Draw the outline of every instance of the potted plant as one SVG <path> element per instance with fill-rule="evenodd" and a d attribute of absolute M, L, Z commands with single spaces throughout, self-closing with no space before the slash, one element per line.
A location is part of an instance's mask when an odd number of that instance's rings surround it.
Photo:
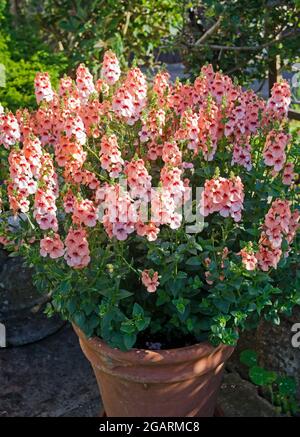
<path fill-rule="evenodd" d="M 280 289 L 273 279 L 275 270 L 285 267 L 299 223 L 299 187 L 295 180 L 300 167 L 296 138 L 289 135 L 286 116 L 290 98 L 289 86 L 283 81 L 275 85 L 267 103 L 250 91 L 244 91 L 225 76 L 205 65 L 194 83 L 170 83 L 168 73 L 160 71 L 150 82 L 137 67 L 122 74 L 116 56 L 111 52 L 106 52 L 101 71 L 101 78 L 95 82 L 85 65 L 78 66 L 75 82 L 69 76 L 61 79 L 58 91 L 53 91 L 47 73 L 39 73 L 34 81 L 38 107 L 37 111 L 2 112 L 0 124 L 0 136 L 6 169 L 6 183 L 2 193 L 1 241 L 22 255 L 36 271 L 35 284 L 40 290 L 52 292 L 52 302 L 47 313 L 58 312 L 73 323 L 83 350 L 95 370 L 107 416 L 209 416 L 213 413 L 224 364 L 233 351 L 240 331 L 256 324 L 262 316 L 278 322 L 279 314 L 298 301 L 299 294 L 293 284 L 282 284 Z M 8 232 L 5 217 L 12 212 L 22 213 L 21 227 L 12 235 Z"/>

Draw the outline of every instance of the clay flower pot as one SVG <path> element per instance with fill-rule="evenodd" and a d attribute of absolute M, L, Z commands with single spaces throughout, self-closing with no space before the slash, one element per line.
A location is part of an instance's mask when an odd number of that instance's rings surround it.
<path fill-rule="evenodd" d="M 225 363 L 233 352 L 234 348 L 223 344 L 215 347 L 207 343 L 203 343 L 181 348 L 156 351 L 140 349 L 135 349 L 125 352 L 110 347 L 104 342 L 98 338 L 87 339 L 80 329 L 74 326 L 75 330 L 79 337 L 81 347 L 85 355 L 92 365 L 98 384 L 107 417 L 208 417 L 213 416 L 218 392 Z"/>

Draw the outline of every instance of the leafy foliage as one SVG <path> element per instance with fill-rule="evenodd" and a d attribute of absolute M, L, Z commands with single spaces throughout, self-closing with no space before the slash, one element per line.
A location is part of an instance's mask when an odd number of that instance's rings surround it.
<path fill-rule="evenodd" d="M 8 6 L 7 2 L 2 0 L 0 4 L 0 62 L 4 65 L 5 71 L 5 86 L 0 88 L 0 101 L 2 105 L 14 110 L 25 107 L 30 108 L 36 107 L 33 84 L 34 78 L 37 72 L 42 71 L 48 71 L 54 83 L 57 83 L 59 77 L 66 67 L 66 59 L 64 55 L 51 53 L 48 48 L 35 34 L 31 24 L 17 23 L 13 22 L 8 10 Z"/>
<path fill-rule="evenodd" d="M 299 411 L 299 407 L 296 398 L 297 385 L 296 380 L 292 377 L 284 375 L 281 375 L 276 372 L 268 370 L 258 365 L 258 358 L 256 352 L 250 349 L 241 352 L 240 357 L 240 361 L 248 367 L 249 367 L 249 378 L 257 386 L 267 389 L 267 396 L 270 400 L 278 409 L 279 413 L 289 414 L 295 414 Z"/>
<path fill-rule="evenodd" d="M 259 1 L 253 0 L 227 1 L 197 0 L 187 2 L 185 25 L 179 40 L 179 46 L 182 52 L 184 62 L 193 76 L 198 74 L 200 67 L 204 62 L 212 63 L 216 68 L 221 69 L 227 74 L 232 74 L 236 76 L 241 84 L 248 84 L 252 80 L 261 80 L 265 78 L 270 62 L 277 55 L 281 56 L 283 69 L 288 69 L 299 57 L 299 4 L 298 0 L 282 1 Z"/>
<path fill-rule="evenodd" d="M 67 0 L 56 2 L 49 0 L 43 2 L 43 7 L 38 0 L 31 0 L 26 2 L 20 12 L 23 20 L 34 23 L 38 29 L 40 37 L 49 44 L 55 52 L 63 50 L 68 60 L 70 68 L 74 68 L 81 62 L 88 60 L 88 64 L 97 74 L 97 67 L 104 50 L 112 49 L 124 63 L 128 62 L 134 58 L 141 65 L 145 60 L 151 61 L 155 52 L 160 50 L 164 43 L 164 39 L 177 32 L 178 28 L 182 21 L 183 4 L 175 0 L 118 0 L 95 0 L 87 2 L 83 0 L 77 0 L 71 3 Z"/>

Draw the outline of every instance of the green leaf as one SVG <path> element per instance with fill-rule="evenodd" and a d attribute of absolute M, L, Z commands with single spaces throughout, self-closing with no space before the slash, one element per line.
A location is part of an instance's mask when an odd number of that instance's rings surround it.
<path fill-rule="evenodd" d="M 279 377 L 276 382 L 277 382 L 279 393 L 284 396 L 294 396 L 296 393 L 297 387 L 296 380 L 292 377 L 284 376 L 286 377 Z"/>
<path fill-rule="evenodd" d="M 62 281 L 57 290 L 58 292 L 63 293 L 67 293 L 71 291 L 72 287 L 71 283 L 67 280 L 63 281 Z"/>
<path fill-rule="evenodd" d="M 249 372 L 249 376 L 252 382 L 257 385 L 262 386 L 269 385 L 276 381 L 277 376 L 275 372 L 268 371 L 258 366 L 254 366 L 250 368 Z"/>
<path fill-rule="evenodd" d="M 171 302 L 173 303 L 180 314 L 184 314 L 187 305 L 190 301 L 188 299 L 180 298 L 179 299 L 175 299 Z"/>
<path fill-rule="evenodd" d="M 82 308 L 84 311 L 86 315 L 87 316 L 88 316 L 92 313 L 95 308 L 95 304 L 94 306 L 93 302 L 86 302 L 82 303 Z"/>
<path fill-rule="evenodd" d="M 150 317 L 145 317 L 141 319 L 135 321 L 135 325 L 138 330 L 138 331 L 142 331 L 146 329 L 149 326 L 151 319 Z"/>
<path fill-rule="evenodd" d="M 124 299 L 133 295 L 134 293 L 128 291 L 124 289 L 120 289 L 117 295 L 117 299 L 119 300 Z"/>
<path fill-rule="evenodd" d="M 126 349 L 131 349 L 135 343 L 136 341 L 136 334 L 128 334 L 124 335 L 124 342 Z"/>
<path fill-rule="evenodd" d="M 68 310 L 71 315 L 75 312 L 77 305 L 77 303 L 75 299 L 71 299 L 69 300 L 68 300 L 66 305 Z"/>
<path fill-rule="evenodd" d="M 221 298 L 216 298 L 218 299 L 214 299 L 214 303 L 217 308 L 224 313 L 228 313 L 230 307 L 230 303 L 229 302 L 224 300 Z"/>
<path fill-rule="evenodd" d="M 182 271 L 179 271 L 176 276 L 177 279 L 183 279 L 187 278 L 187 273 Z"/>
<path fill-rule="evenodd" d="M 255 351 L 250 349 L 249 349 L 242 351 L 240 355 L 240 359 L 241 363 L 242 363 L 249 367 L 252 367 L 257 365 L 257 355 Z"/>
<path fill-rule="evenodd" d="M 85 316 L 83 312 L 77 312 L 79 313 L 75 313 L 74 320 L 75 324 L 80 328 L 84 330 L 85 320 Z"/>
<path fill-rule="evenodd" d="M 121 327 L 120 330 L 126 334 L 131 334 L 135 333 L 136 329 L 134 321 L 130 319 L 127 320 L 121 323 Z"/>
<path fill-rule="evenodd" d="M 170 296 L 163 290 L 158 290 L 157 293 L 158 299 L 157 297 L 156 304 L 158 306 L 160 306 L 168 302 L 170 302 Z"/>
<path fill-rule="evenodd" d="M 195 256 L 191 257 L 186 261 L 186 263 L 188 266 L 196 267 L 200 267 L 202 264 L 202 263 L 199 257 Z"/>
<path fill-rule="evenodd" d="M 137 303 L 135 303 L 133 307 L 132 315 L 135 317 L 136 316 L 143 316 L 144 314 L 144 309 Z"/>

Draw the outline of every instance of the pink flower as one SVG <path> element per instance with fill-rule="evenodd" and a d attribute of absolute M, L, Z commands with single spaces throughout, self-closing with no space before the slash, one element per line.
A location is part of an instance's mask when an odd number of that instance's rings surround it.
<path fill-rule="evenodd" d="M 290 185 L 293 183 L 296 176 L 296 174 L 294 171 L 294 165 L 292 162 L 288 162 L 285 166 L 283 172 L 282 181 L 284 185 Z"/>
<path fill-rule="evenodd" d="M 292 212 L 289 223 L 289 228 L 286 237 L 287 242 L 290 244 L 292 243 L 296 235 L 296 233 L 300 227 L 300 214 L 299 210 L 294 210 L 296 211 Z"/>
<path fill-rule="evenodd" d="M 64 254 L 64 245 L 60 238 L 59 234 L 54 234 L 53 237 L 48 236 L 48 237 L 43 238 L 40 242 L 40 252 L 41 256 L 45 257 L 49 254 L 50 258 L 55 259 L 63 256 Z"/>
<path fill-rule="evenodd" d="M 105 51 L 101 72 L 101 77 L 106 81 L 108 85 L 113 85 L 117 82 L 120 77 L 121 73 L 119 62 L 115 54 L 111 51 L 107 51 L 106 53 Z"/>
<path fill-rule="evenodd" d="M 242 166 L 248 170 L 246 171 L 251 171 L 252 167 L 251 158 L 251 147 L 249 141 L 249 137 L 245 138 L 237 138 L 235 143 L 234 144 L 233 154 L 232 159 L 232 165 L 234 164 L 238 164 Z"/>
<path fill-rule="evenodd" d="M 4 236 L 0 236 L 0 244 L 3 244 L 1 245 L 6 246 L 8 243 L 9 245 L 9 240 L 5 237 Z"/>
<path fill-rule="evenodd" d="M 130 195 L 132 199 L 142 199 L 148 201 L 150 197 L 151 189 L 151 177 L 148 172 L 142 159 L 134 160 L 127 163 L 125 170 L 125 175 L 127 176 L 127 180 L 130 191 Z"/>
<path fill-rule="evenodd" d="M 256 255 L 259 267 L 264 271 L 268 271 L 270 267 L 277 268 L 277 265 L 280 260 L 282 253 L 281 246 L 284 237 L 289 244 L 291 244 L 299 227 L 300 212 L 296 210 L 292 214 L 290 207 L 290 202 L 286 200 L 276 199 L 272 204 L 266 216 L 259 244 L 259 249 Z"/>
<path fill-rule="evenodd" d="M 139 134 L 141 143 L 147 142 L 150 140 L 155 141 L 158 137 L 162 135 L 166 119 L 165 115 L 165 111 L 162 109 L 152 109 L 148 114 L 146 119 L 142 121 L 142 128 Z"/>
<path fill-rule="evenodd" d="M 71 114 L 69 110 L 65 110 L 62 114 L 61 121 L 60 119 L 61 124 L 60 129 L 60 140 L 66 137 L 71 140 L 75 140 L 80 145 L 84 145 L 86 141 L 86 136 L 85 127 L 81 117 L 79 115 L 75 115 Z"/>
<path fill-rule="evenodd" d="M 61 78 L 59 84 L 59 95 L 61 96 L 70 95 L 73 93 L 75 86 L 71 77 L 67 76 L 65 76 Z"/>
<path fill-rule="evenodd" d="M 282 253 L 281 249 L 277 248 L 272 248 L 262 245 L 259 246 L 259 251 L 255 254 L 259 266 L 262 271 L 268 271 L 272 266 L 275 270 L 277 267 L 277 265 L 280 260 Z"/>
<path fill-rule="evenodd" d="M 170 88 L 169 79 L 170 81 L 170 76 L 168 72 L 158 72 L 154 78 L 153 83 L 153 90 L 155 94 L 157 94 L 159 102 L 159 105 L 164 106 L 167 102 L 168 95 Z"/>
<path fill-rule="evenodd" d="M 82 102 L 85 103 L 88 101 L 89 97 L 91 94 L 96 92 L 96 90 L 93 82 L 93 78 L 89 70 L 84 64 L 80 64 L 76 72 L 76 84 L 79 91 L 79 96 Z"/>
<path fill-rule="evenodd" d="M 179 166 L 182 162 L 182 154 L 177 145 L 175 142 L 165 142 L 163 146 L 162 154 L 162 158 L 165 163 L 168 163 L 174 166 Z"/>
<path fill-rule="evenodd" d="M 114 134 L 109 136 L 104 135 L 101 140 L 100 159 L 101 164 L 102 168 L 108 172 L 111 178 L 117 178 L 121 172 L 124 162 L 121 156 L 121 153 L 118 146 L 117 138 Z"/>
<path fill-rule="evenodd" d="M 132 125 L 139 119 L 143 110 L 147 103 L 147 82 L 144 75 L 139 68 L 132 68 L 128 73 L 125 80 L 119 89 L 117 90 L 112 99 L 112 108 L 117 116 L 124 119 L 127 124 Z"/>
<path fill-rule="evenodd" d="M 200 108 L 199 115 L 198 123 L 199 133 L 199 143 L 198 150 L 201 150 L 205 160 L 212 161 L 217 150 L 217 143 L 219 135 L 219 126 L 221 118 L 221 113 L 217 105 L 213 102 L 208 102 Z"/>
<path fill-rule="evenodd" d="M 10 181 L 7 186 L 8 196 L 10 207 L 15 213 L 19 211 L 25 213 L 29 211 L 29 196 L 35 193 L 37 189 L 37 183 L 34 178 L 31 168 L 30 164 L 24 155 L 23 150 L 15 151 L 17 150 L 12 149 L 8 159 L 9 163 L 10 175 Z"/>
<path fill-rule="evenodd" d="M 251 248 L 247 249 L 245 248 L 241 250 L 239 254 L 240 254 L 242 258 L 242 262 L 244 265 L 246 269 L 250 271 L 255 270 L 257 264 L 257 260 L 253 251 Z"/>
<path fill-rule="evenodd" d="M 182 114 L 180 121 L 180 127 L 175 133 L 175 140 L 187 141 L 187 148 L 196 152 L 198 152 L 199 141 L 200 129 L 198 124 L 199 122 L 199 115 L 188 110 Z"/>
<path fill-rule="evenodd" d="M 148 240 L 149 241 L 154 241 L 157 239 L 159 232 L 159 227 L 157 227 L 154 223 L 150 222 L 150 223 L 146 225 L 144 230 L 144 234 Z"/>
<path fill-rule="evenodd" d="M 151 293 L 155 292 L 157 288 L 159 285 L 158 276 L 158 272 L 155 271 L 155 272 L 148 270 L 144 270 L 142 273 L 142 282 L 145 287 L 146 287 L 148 292 Z"/>
<path fill-rule="evenodd" d="M 41 188 L 38 188 L 35 194 L 33 215 L 42 230 L 52 229 L 56 233 L 58 229 L 58 223 L 56 215 L 56 199 L 58 196 L 57 176 L 54 169 L 53 162 L 49 154 L 44 154 L 41 158 L 41 166 L 40 175 Z"/>
<path fill-rule="evenodd" d="M 215 212 L 219 212 L 221 216 L 226 217 L 230 216 L 237 222 L 241 220 L 241 212 L 243 208 L 244 194 L 243 188 L 244 188 L 240 178 L 236 177 L 229 179 L 219 177 L 214 179 L 208 180 L 205 183 L 200 206 L 200 212 L 205 216 Z"/>
<path fill-rule="evenodd" d="M 272 166 L 277 173 L 283 168 L 286 158 L 285 151 L 287 145 L 290 140 L 291 136 L 282 131 L 277 131 L 273 130 L 269 132 L 267 137 L 263 153 L 265 164 L 268 166 Z"/>
<path fill-rule="evenodd" d="M 290 104 L 291 100 L 291 93 L 289 85 L 286 80 L 282 80 L 274 84 L 271 92 L 271 96 L 267 103 L 267 109 L 270 114 L 273 118 L 281 120 L 283 117 L 287 116 L 288 108 Z"/>
<path fill-rule="evenodd" d="M 42 101 L 50 102 L 53 100 L 54 94 L 52 89 L 51 86 L 50 78 L 48 73 L 38 73 L 35 78 L 34 85 L 36 98 L 38 105 Z"/>
<path fill-rule="evenodd" d="M 11 113 L 6 113 L 6 115 L 4 112 L 0 113 L 0 142 L 4 147 L 8 149 L 19 141 L 20 141 L 21 137 L 19 125 L 17 120 L 15 116 Z"/>
<path fill-rule="evenodd" d="M 97 210 L 94 204 L 91 200 L 86 199 L 79 201 L 75 201 L 73 205 L 73 211 L 72 220 L 74 224 L 82 225 L 82 224 L 88 227 L 92 227 L 96 226 L 98 218 L 97 215 Z"/>
<path fill-rule="evenodd" d="M 66 249 L 65 258 L 69 266 L 77 269 L 81 269 L 85 267 L 89 264 L 90 260 L 90 255 L 89 248 L 87 240 L 87 235 L 85 230 L 81 228 L 77 229 L 70 228 L 67 236 L 65 242 Z"/>
<path fill-rule="evenodd" d="M 68 191 L 64 197 L 63 196 L 64 208 L 66 213 L 73 213 L 74 209 L 74 205 L 76 200 L 74 195 L 71 190 L 68 190 Z"/>

